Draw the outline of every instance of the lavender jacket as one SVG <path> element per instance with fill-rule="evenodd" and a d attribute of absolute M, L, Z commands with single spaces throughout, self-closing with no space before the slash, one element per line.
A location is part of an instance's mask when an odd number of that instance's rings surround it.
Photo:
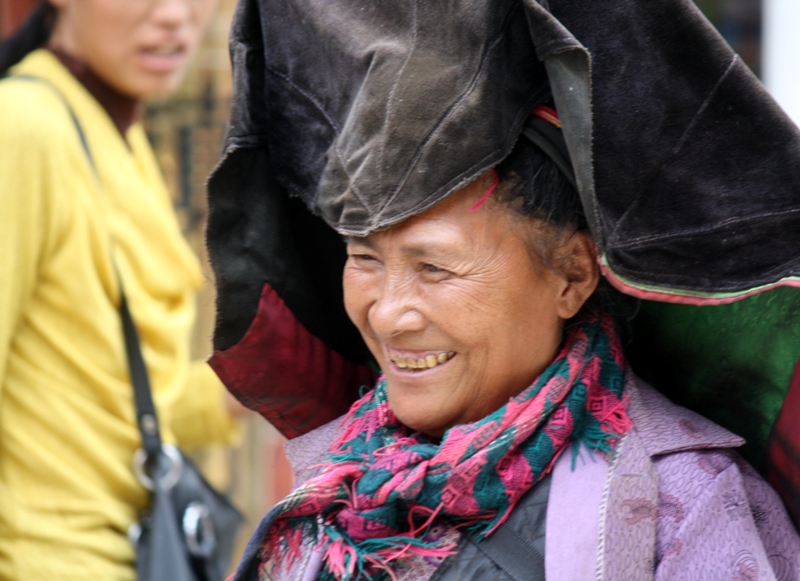
<path fill-rule="evenodd" d="M 583 449 L 573 469 L 570 450 L 563 453 L 553 469 L 546 521 L 545 566 L 547 581 L 597 580 L 630 581 L 702 580 L 709 581 L 800 580 L 800 539 L 775 492 L 733 449 L 745 441 L 695 413 L 675 405 L 633 374 L 628 372 L 625 389 L 630 398 L 629 413 L 635 428 L 622 440 L 611 463 Z M 336 421 L 288 442 L 285 447 L 298 484 L 312 476 L 336 433 Z M 258 547 L 272 517 L 268 514 L 255 534 L 236 579 L 255 579 Z M 284 575 L 286 581 L 313 581 L 320 567 L 320 554 L 309 550 L 302 562 Z M 420 561 L 398 571 L 399 581 L 423 581 L 430 578 L 437 566 Z"/>

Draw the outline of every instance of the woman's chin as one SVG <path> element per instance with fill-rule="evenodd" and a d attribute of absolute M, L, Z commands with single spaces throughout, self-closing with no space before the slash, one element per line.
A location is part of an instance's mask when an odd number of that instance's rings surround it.
<path fill-rule="evenodd" d="M 423 413 L 420 413 L 419 409 L 406 414 L 394 412 L 400 422 L 412 431 L 424 433 L 432 437 L 440 438 L 451 425 L 441 425 L 441 421 L 436 418 L 432 418 Z"/>
<path fill-rule="evenodd" d="M 119 92 L 132 98 L 139 99 L 164 96 L 174 91 L 180 84 L 183 78 L 183 69 L 167 73 L 135 69 L 128 75 L 115 80 L 111 83 Z"/>
<path fill-rule="evenodd" d="M 387 394 L 390 407 L 400 423 L 412 430 L 422 432 L 435 437 L 440 437 L 450 425 L 449 419 L 453 412 L 447 409 L 446 402 L 437 401 L 436 395 L 425 391 L 410 390 L 405 386 L 393 385 L 387 381 Z"/>
<path fill-rule="evenodd" d="M 410 429 L 438 437 L 454 424 L 468 402 L 463 401 L 463 381 L 456 356 L 442 364 L 426 369 L 401 369 L 394 362 L 390 362 L 385 371 L 389 404 L 399 421 Z"/>

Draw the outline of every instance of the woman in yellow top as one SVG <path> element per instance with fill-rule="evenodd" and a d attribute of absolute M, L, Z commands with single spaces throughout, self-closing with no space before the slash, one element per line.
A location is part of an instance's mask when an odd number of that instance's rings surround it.
<path fill-rule="evenodd" d="M 221 385 L 206 363 L 190 363 L 189 336 L 195 314 L 194 293 L 201 283 L 200 266 L 181 236 L 166 189 L 138 117 L 140 98 L 175 88 L 212 12 L 215 0 L 53 0 L 40 5 L 18 34 L 0 47 L 0 119 L 0 518 L 0 580 L 133 580 L 135 555 L 125 533 L 148 503 L 148 494 L 133 475 L 132 456 L 140 445 L 119 313 L 120 287 L 115 271 L 119 271 L 139 332 L 165 439 L 190 447 L 227 439 L 234 426 L 225 408 Z M 70 108 L 82 128 L 95 168 L 91 165 L 70 114 Z"/>

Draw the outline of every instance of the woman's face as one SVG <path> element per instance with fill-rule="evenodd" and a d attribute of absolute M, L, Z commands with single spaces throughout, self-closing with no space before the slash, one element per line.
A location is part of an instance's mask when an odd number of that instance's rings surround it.
<path fill-rule="evenodd" d="M 487 203 L 471 213 L 469 209 L 492 183 L 486 174 L 431 209 L 390 229 L 348 241 L 348 259 L 344 273 L 345 308 L 385 373 L 390 406 L 401 422 L 413 429 L 438 437 L 452 426 L 482 419 L 526 388 L 553 359 L 559 345 L 564 320 L 575 315 L 598 281 L 591 240 L 575 234 L 563 246 L 569 254 L 575 246 L 585 257 L 568 261 L 566 271 L 546 267 L 529 249 L 522 219 L 498 203 Z M 582 272 L 574 275 L 576 263 L 580 263 Z"/>
<path fill-rule="evenodd" d="M 217 0 L 49 0 L 59 10 L 51 42 L 54 46 L 87 63 L 94 72 L 108 84 L 129 97 L 139 98 L 161 94 L 175 89 L 182 79 L 189 58 L 194 52 L 213 12 Z"/>

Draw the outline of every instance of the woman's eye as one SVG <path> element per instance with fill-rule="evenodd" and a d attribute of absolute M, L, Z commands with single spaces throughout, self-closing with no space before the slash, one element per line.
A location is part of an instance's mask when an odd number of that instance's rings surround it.
<path fill-rule="evenodd" d="M 435 273 L 446 273 L 447 271 L 440 267 L 436 266 L 432 264 L 426 264 L 428 263 L 424 264 L 423 263 L 423 268 L 426 272 Z"/>

